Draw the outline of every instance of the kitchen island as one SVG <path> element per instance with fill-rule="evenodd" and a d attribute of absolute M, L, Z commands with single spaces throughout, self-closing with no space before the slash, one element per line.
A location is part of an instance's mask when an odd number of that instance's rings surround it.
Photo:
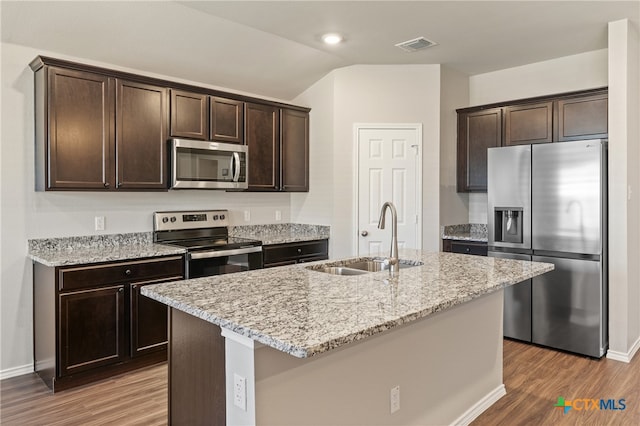
<path fill-rule="evenodd" d="M 171 423 L 252 424 L 437 424 L 467 423 L 506 393 L 502 381 L 502 288 L 554 269 L 549 264 L 402 249 L 399 257 L 420 265 L 400 269 L 393 277 L 386 271 L 351 276 L 332 275 L 314 270 L 319 264 L 297 265 L 146 286 L 142 293 L 170 306 L 170 324 L 169 412 Z M 399 411 L 391 401 L 389 395 L 399 393 Z M 348 260 L 325 262 L 321 265 L 341 266 Z"/>

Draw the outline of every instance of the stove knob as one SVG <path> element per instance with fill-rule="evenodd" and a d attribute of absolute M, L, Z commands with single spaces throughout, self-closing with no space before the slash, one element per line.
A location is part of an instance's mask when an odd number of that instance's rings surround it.
<path fill-rule="evenodd" d="M 172 223 L 175 222 L 176 222 L 176 217 L 174 216 L 175 217 L 171 217 L 171 219 L 170 219 Z"/>
<path fill-rule="evenodd" d="M 163 217 L 162 220 L 163 223 L 167 223 L 169 220 L 169 218 L 167 217 Z"/>
<path fill-rule="evenodd" d="M 225 215 L 220 215 L 220 220 L 224 220 L 225 219 Z"/>
<path fill-rule="evenodd" d="M 216 220 L 218 220 L 219 216 L 218 215 L 215 215 L 211 218 L 215 221 Z"/>

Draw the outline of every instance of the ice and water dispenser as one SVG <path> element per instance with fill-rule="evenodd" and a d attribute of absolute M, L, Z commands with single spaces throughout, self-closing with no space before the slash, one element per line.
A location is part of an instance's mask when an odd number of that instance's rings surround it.
<path fill-rule="evenodd" d="M 523 241 L 523 208 L 495 208 L 495 242 L 522 243 Z"/>

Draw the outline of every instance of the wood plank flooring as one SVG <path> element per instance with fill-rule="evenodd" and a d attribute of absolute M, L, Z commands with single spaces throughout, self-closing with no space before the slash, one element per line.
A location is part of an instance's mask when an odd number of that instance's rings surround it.
<path fill-rule="evenodd" d="M 640 425 L 640 354 L 631 363 L 627 364 L 606 359 L 594 360 L 508 340 L 504 342 L 504 378 L 507 394 L 473 422 L 473 426 L 521 425 Z M 3 426 L 44 425 L 64 426 L 73 425 L 167 425 L 167 368 L 165 363 L 92 384 L 52 394 L 35 373 L 4 380 L 0 384 L 0 422 Z M 571 400 L 582 398 L 595 399 L 625 399 L 627 408 L 623 411 L 584 411 L 571 410 L 566 414 L 554 406 L 559 395 Z"/>
<path fill-rule="evenodd" d="M 121 375 L 88 385 L 63 391 L 53 394 L 35 373 L 7 379 L 0 382 L 0 425 L 7 426 L 17 425 L 24 426 L 38 425 L 57 426 L 88 425 L 116 425 L 120 426 L 147 425 L 167 425 L 167 363 L 153 366 Z"/>
<path fill-rule="evenodd" d="M 640 425 L 640 355 L 635 356 L 630 364 L 615 361 L 604 358 L 597 360 L 525 344 L 505 339 L 504 344 L 504 382 L 507 394 L 474 421 L 472 426 L 522 425 Z M 570 410 L 564 415 L 562 409 L 554 407 L 561 395 L 568 401 L 579 399 L 626 399 L 626 409 L 622 411 L 596 410 Z"/>

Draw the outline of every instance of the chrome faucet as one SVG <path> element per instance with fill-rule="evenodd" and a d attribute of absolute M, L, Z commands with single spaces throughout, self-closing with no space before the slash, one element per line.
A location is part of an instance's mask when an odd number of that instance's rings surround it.
<path fill-rule="evenodd" d="M 397 271 L 398 267 L 398 251 L 397 228 L 397 212 L 395 207 L 393 203 L 389 202 L 385 202 L 382 206 L 379 219 L 378 226 L 379 229 L 385 229 L 385 215 L 387 207 L 391 210 L 392 220 L 392 231 L 391 242 L 390 255 L 388 259 L 389 269 L 392 274 Z"/>

